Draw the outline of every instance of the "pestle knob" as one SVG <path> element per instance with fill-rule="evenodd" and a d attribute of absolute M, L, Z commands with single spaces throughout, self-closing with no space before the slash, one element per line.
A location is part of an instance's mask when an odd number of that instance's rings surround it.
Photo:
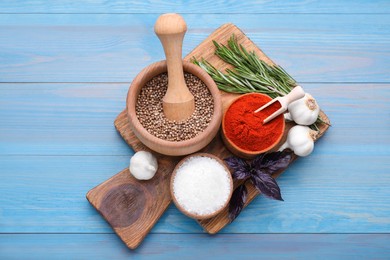
<path fill-rule="evenodd" d="M 164 14 L 159 17 L 156 22 L 154 28 L 156 34 L 160 40 L 164 50 L 166 58 L 168 71 L 168 88 L 163 100 L 163 110 L 165 115 L 169 120 L 182 121 L 187 119 L 191 116 L 195 109 L 195 104 L 194 97 L 188 89 L 184 77 L 182 57 L 182 46 L 184 35 L 187 29 L 186 23 L 180 15 L 172 13 Z"/>

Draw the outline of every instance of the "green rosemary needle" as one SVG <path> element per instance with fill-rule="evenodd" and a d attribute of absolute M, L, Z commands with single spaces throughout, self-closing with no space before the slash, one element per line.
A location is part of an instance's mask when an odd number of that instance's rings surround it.
<path fill-rule="evenodd" d="M 205 70 L 213 79 L 216 83 L 219 89 L 226 92 L 237 93 L 251 93 L 255 92 L 265 94 L 273 98 L 286 95 L 298 84 L 283 68 L 277 65 L 270 65 L 260 59 L 254 51 L 248 52 L 243 46 L 238 44 L 234 34 L 228 40 L 227 46 L 220 44 L 215 41 L 212 41 L 216 48 L 215 54 L 225 62 L 233 66 L 233 69 L 226 69 L 226 72 L 224 73 L 217 69 L 211 64 L 203 58 L 198 61 L 194 56 L 191 61 Z M 319 131 L 318 124 L 328 124 L 319 116 L 316 122 L 309 127 Z"/>
<path fill-rule="evenodd" d="M 216 48 L 215 53 L 219 58 L 232 65 L 234 69 L 227 69 L 225 74 L 217 69 L 203 58 L 200 61 L 195 58 L 191 59 L 193 63 L 203 68 L 214 80 L 219 88 L 220 89 L 227 92 L 240 93 L 245 93 L 256 92 L 266 94 L 273 98 L 279 96 L 283 96 L 290 92 L 292 88 L 296 85 L 296 81 L 282 68 L 280 66 L 267 64 L 258 57 L 255 52 L 248 52 L 243 46 L 238 44 L 234 35 L 232 35 L 228 42 L 227 46 L 213 42 Z"/>

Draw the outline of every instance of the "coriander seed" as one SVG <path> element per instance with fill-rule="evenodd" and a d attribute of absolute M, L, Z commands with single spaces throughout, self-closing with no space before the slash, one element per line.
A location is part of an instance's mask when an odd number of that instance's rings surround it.
<path fill-rule="evenodd" d="M 154 77 L 143 86 L 138 97 L 136 105 L 136 114 L 138 119 L 144 128 L 151 134 L 161 139 L 177 142 L 194 138 L 195 136 L 204 131 L 211 121 L 214 108 L 213 98 L 207 86 L 197 77 L 189 73 L 184 72 L 184 75 L 187 86 L 191 93 L 193 94 L 195 102 L 195 109 L 192 115 L 187 120 L 179 122 L 168 120 L 165 116 L 163 111 L 162 100 L 167 90 L 168 84 L 168 77 L 167 73 L 160 74 Z"/>

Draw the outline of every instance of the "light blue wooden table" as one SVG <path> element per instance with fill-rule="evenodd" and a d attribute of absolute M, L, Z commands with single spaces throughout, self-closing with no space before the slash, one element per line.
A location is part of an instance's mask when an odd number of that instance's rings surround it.
<path fill-rule="evenodd" d="M 322 258 L 327 259 L 390 259 L 390 1 L 385 1 L 228 1 L 124 1 L 77 1 L 1 0 L 0 5 L 0 259 L 128 259 L 149 257 L 162 259 L 199 258 L 224 259 L 228 258 L 275 259 L 283 258 L 306 259 Z M 278 180 L 285 202 L 278 202 L 259 197 L 230 225 L 214 236 L 206 235 L 197 223 L 180 214 L 174 206 L 170 207 L 140 247 L 134 251 L 127 249 L 109 226 L 84 198 L 87 191 L 126 167 L 133 152 L 117 133 L 113 125 L 114 118 L 125 108 L 125 98 L 130 82 L 139 71 L 150 63 L 164 58 L 163 51 L 152 27 L 158 15 L 165 12 L 177 12 L 183 14 L 189 29 L 184 42 L 184 54 L 193 49 L 215 29 L 226 22 L 232 22 L 242 29 L 266 54 L 292 74 L 307 91 L 314 95 L 334 125 L 317 144 L 313 154 L 294 163 Z"/>

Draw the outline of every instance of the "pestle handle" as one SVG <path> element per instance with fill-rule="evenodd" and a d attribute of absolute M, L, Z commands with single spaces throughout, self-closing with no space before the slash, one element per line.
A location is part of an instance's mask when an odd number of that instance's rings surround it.
<path fill-rule="evenodd" d="M 160 15 L 155 24 L 154 29 L 163 46 L 166 58 L 168 70 L 168 89 L 163 99 L 164 113 L 169 119 L 178 120 L 182 120 L 188 118 L 194 110 L 194 97 L 188 89 L 185 82 L 183 69 L 182 54 L 182 47 L 184 35 L 187 29 L 187 26 L 184 20 L 180 15 L 173 13 Z M 182 104 L 183 109 L 179 108 L 178 104 Z M 174 115 L 171 116 L 172 112 Z"/>

